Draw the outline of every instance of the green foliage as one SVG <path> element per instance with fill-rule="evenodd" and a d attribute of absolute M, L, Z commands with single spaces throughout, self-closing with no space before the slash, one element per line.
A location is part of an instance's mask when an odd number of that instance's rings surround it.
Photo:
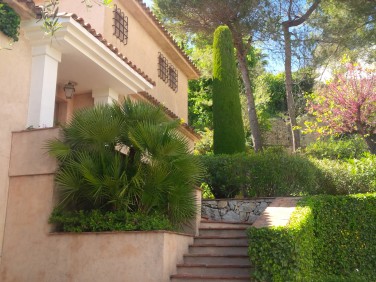
<path fill-rule="evenodd" d="M 338 196 L 320 196 L 309 198 L 306 203 L 312 208 L 315 220 L 315 246 L 314 250 L 315 266 L 315 271 L 317 276 L 334 275 L 340 278 L 345 278 L 352 275 L 372 281 L 376 274 L 376 194 L 358 194 L 360 195 Z"/>
<path fill-rule="evenodd" d="M 213 126 L 212 122 L 213 118 L 212 105 L 212 88 L 213 80 L 209 79 L 202 78 L 198 80 L 191 80 L 188 84 L 189 88 L 188 93 L 188 114 L 189 124 L 195 128 L 196 130 L 203 131 L 207 128 L 212 128 Z"/>
<path fill-rule="evenodd" d="M 315 14 L 312 23 L 313 28 L 323 31 L 314 35 L 318 39 L 319 45 L 315 52 L 316 60 L 320 63 L 327 63 L 328 61 L 335 64 L 339 61 L 343 54 L 347 54 L 351 52 L 354 59 L 369 60 L 373 63 L 376 56 L 376 51 L 373 47 L 376 39 L 375 26 L 376 21 L 375 12 L 376 6 L 375 1 L 361 0 L 332 0 L 328 1 L 323 1 L 320 5 L 320 12 Z"/>
<path fill-rule="evenodd" d="M 326 159 L 321 160 L 310 158 L 296 154 L 289 154 L 282 150 L 270 149 L 257 154 L 213 155 L 199 156 L 207 171 L 204 181 L 208 184 L 212 192 L 216 198 L 222 198 L 233 197 L 238 194 L 245 196 L 288 196 L 326 194 L 341 195 L 370 192 L 376 191 L 376 157 L 369 154 L 360 159 L 352 159 L 345 161 L 338 161 Z"/>
<path fill-rule="evenodd" d="M 313 265 L 313 247 L 314 219 L 310 208 L 306 207 L 299 207 L 293 214 L 288 227 L 256 228 L 248 228 L 249 248 L 248 253 L 252 264 L 255 269 L 252 275 L 257 281 L 311 281 Z"/>
<path fill-rule="evenodd" d="M 357 136 L 354 136 L 349 138 L 336 138 L 332 137 L 326 140 L 320 140 L 315 142 L 308 145 L 305 150 L 305 154 L 312 157 L 320 159 L 327 159 L 340 160 L 351 159 L 355 158 L 358 159 L 362 157 L 367 150 L 367 146 L 363 139 Z"/>
<path fill-rule="evenodd" d="M 0 31 L 4 33 L 5 35 L 9 37 L 14 41 L 18 41 L 19 30 L 20 24 L 20 16 L 10 7 L 6 4 L 4 3 L 0 3 Z"/>
<path fill-rule="evenodd" d="M 319 193 L 320 189 L 325 189 L 320 187 L 321 171 L 308 159 L 298 155 L 290 155 L 282 150 L 274 149 L 270 149 L 259 153 L 228 155 L 216 155 L 198 156 L 207 168 L 207 173 L 204 180 L 209 186 L 212 192 L 216 198 L 224 198 L 233 197 L 241 192 L 245 196 L 275 196 L 298 195 L 307 195 Z"/>
<path fill-rule="evenodd" d="M 174 230 L 174 228 L 167 217 L 163 215 L 155 213 L 146 215 L 142 213 L 129 213 L 123 210 L 108 212 L 110 211 L 104 212 L 100 210 L 82 211 L 84 210 L 76 211 L 64 211 L 57 209 L 55 209 L 50 216 L 49 223 L 56 224 L 56 232 L 93 232 L 116 231 L 137 231 L 160 230 Z"/>
<path fill-rule="evenodd" d="M 345 196 L 314 196 L 304 200 L 293 214 L 287 227 L 269 228 L 249 228 L 248 233 L 250 241 L 249 252 L 250 260 L 255 267 L 254 278 L 259 281 L 373 281 L 376 273 L 376 194 L 360 194 Z"/>
<path fill-rule="evenodd" d="M 133 102 L 127 99 L 123 104 L 105 105 L 79 111 L 75 113 L 71 122 L 63 128 L 63 135 L 62 140 L 53 140 L 48 143 L 49 152 L 59 160 L 60 166 L 56 175 L 56 181 L 60 198 L 59 205 L 67 209 L 80 210 L 86 210 L 99 209 L 105 211 L 121 210 L 151 214 L 155 212 L 165 215 L 174 223 L 179 224 L 193 217 L 196 213 L 194 193 L 194 185 L 199 183 L 202 167 L 196 158 L 190 154 L 187 141 L 178 131 L 178 121 L 170 121 L 161 109 L 152 105 L 142 102 Z"/>
<path fill-rule="evenodd" d="M 321 172 L 320 186 L 322 187 L 322 193 L 337 195 L 372 192 L 376 191 L 376 159 L 372 154 L 368 154 L 359 160 L 355 159 L 350 159 L 346 161 L 339 161 L 324 159 L 322 160 L 310 159 Z"/>
<path fill-rule="evenodd" d="M 206 129 L 202 132 L 200 132 L 201 137 L 200 141 L 199 141 L 195 143 L 194 152 L 195 155 L 200 155 L 213 154 L 213 130 L 208 129 L 210 128 L 204 128 Z"/>
<path fill-rule="evenodd" d="M 215 199 L 215 198 L 211 191 L 209 186 L 205 183 L 203 183 L 200 188 L 201 190 L 202 188 L 202 198 L 205 199 Z"/>
<path fill-rule="evenodd" d="M 285 74 L 283 73 L 276 74 L 264 73 L 257 78 L 256 81 L 255 95 L 257 107 L 263 107 L 266 112 L 273 116 L 274 115 L 287 112 L 286 90 L 285 85 Z M 314 81 L 315 77 L 314 70 L 310 68 L 303 68 L 293 73 L 293 92 L 296 111 L 296 115 L 301 115 L 305 113 L 306 101 L 305 97 L 308 92 L 308 94 L 313 92 Z"/>
<path fill-rule="evenodd" d="M 231 32 L 227 26 L 219 26 L 214 33 L 213 52 L 214 63 L 213 68 L 213 126 L 214 130 L 213 145 L 215 154 L 231 154 L 245 151 L 245 136 L 243 123 L 242 119 L 237 76 L 237 70 L 234 55 L 234 48 L 232 42 Z"/>

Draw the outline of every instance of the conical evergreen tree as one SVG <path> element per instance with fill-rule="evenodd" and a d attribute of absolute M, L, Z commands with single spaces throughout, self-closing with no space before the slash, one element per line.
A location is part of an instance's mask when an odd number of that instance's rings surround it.
<path fill-rule="evenodd" d="M 219 26 L 214 33 L 213 52 L 214 56 L 213 69 L 213 104 L 214 150 L 214 154 L 231 154 L 245 151 L 245 136 L 243 122 L 241 113 L 241 109 L 237 71 L 234 55 L 234 45 L 233 47 L 231 32 L 227 26 Z"/>

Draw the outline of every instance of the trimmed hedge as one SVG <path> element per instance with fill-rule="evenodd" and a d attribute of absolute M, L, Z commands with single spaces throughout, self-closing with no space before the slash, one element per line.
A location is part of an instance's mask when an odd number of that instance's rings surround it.
<path fill-rule="evenodd" d="M 341 196 L 316 196 L 310 197 L 303 201 L 294 213 L 288 226 L 279 228 L 249 228 L 248 233 L 250 242 L 249 251 L 250 260 L 255 267 L 254 278 L 259 281 L 373 281 L 376 276 L 376 193 Z"/>
<path fill-rule="evenodd" d="M 296 154 L 290 154 L 284 151 L 275 149 L 257 153 L 226 155 L 214 155 L 198 156 L 206 168 L 207 172 L 203 181 L 208 185 L 215 198 L 229 198 L 240 194 L 251 197 L 298 196 L 315 195 L 319 194 L 342 195 L 372 192 L 376 192 L 376 156 L 369 154 L 360 159 L 353 159 L 342 161 L 325 159 L 321 160 L 310 158 Z"/>
<path fill-rule="evenodd" d="M 309 281 L 312 276 L 313 262 L 312 253 L 313 255 L 313 246 L 312 242 L 313 232 L 313 216 L 310 208 L 306 207 L 300 207 L 293 215 L 288 228 L 281 227 L 267 228 L 259 228 L 261 229 L 252 228 L 248 229 L 248 235 L 250 244 L 249 253 L 251 263 L 255 269 L 252 275 L 257 281 Z"/>
<path fill-rule="evenodd" d="M 280 150 L 267 150 L 263 152 L 257 153 L 229 155 L 214 155 L 198 156 L 206 168 L 207 172 L 204 178 L 204 182 L 208 184 L 212 192 L 216 198 L 230 198 L 240 193 L 247 197 L 266 197 L 271 196 L 302 195 L 310 195 L 319 193 L 319 181 L 322 173 L 315 165 L 306 158 L 298 155 L 292 155 Z"/>
<path fill-rule="evenodd" d="M 155 214 L 151 214 L 131 213 L 124 211 L 103 212 L 99 210 L 83 211 L 63 211 L 56 208 L 50 216 L 49 223 L 56 224 L 56 231 L 61 232 L 92 232 L 115 231 L 138 231 L 161 230 L 174 230 L 173 226 L 166 216 Z"/>
<path fill-rule="evenodd" d="M 362 194 L 336 197 L 330 196 L 318 196 L 307 199 L 307 205 L 311 207 L 315 220 L 315 271 L 317 275 L 324 276 L 328 274 L 337 276 L 340 278 L 345 278 L 350 276 L 366 278 L 371 282 L 376 276 L 376 193 L 372 194 Z"/>

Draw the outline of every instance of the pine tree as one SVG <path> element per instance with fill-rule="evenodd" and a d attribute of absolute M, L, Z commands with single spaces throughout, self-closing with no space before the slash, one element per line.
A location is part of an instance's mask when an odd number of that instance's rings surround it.
<path fill-rule="evenodd" d="M 231 154 L 245 151 L 245 136 L 243 123 L 242 119 L 237 72 L 234 54 L 234 47 L 232 41 L 232 37 L 230 29 L 226 26 L 219 26 L 214 33 L 213 50 L 214 61 L 213 64 L 213 103 L 214 151 L 215 154 Z"/>

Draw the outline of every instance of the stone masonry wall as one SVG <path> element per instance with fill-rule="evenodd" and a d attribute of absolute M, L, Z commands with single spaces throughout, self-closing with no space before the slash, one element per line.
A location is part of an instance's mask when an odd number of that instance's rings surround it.
<path fill-rule="evenodd" d="M 285 120 L 281 118 L 275 118 L 271 120 L 271 127 L 269 131 L 263 133 L 263 144 L 267 146 L 278 146 L 291 147 L 291 133 L 289 123 Z M 311 143 L 317 141 L 318 135 L 314 133 L 309 134 L 301 134 L 301 146 L 305 147 Z M 300 118 L 299 125 L 300 127 L 305 128 L 304 121 L 311 121 L 311 119 L 307 117 Z"/>
<path fill-rule="evenodd" d="M 253 223 L 258 217 L 270 204 L 275 198 L 259 198 L 257 199 L 229 199 L 207 200 L 202 200 L 202 216 L 207 217 L 211 220 L 217 221 L 240 222 Z"/>

